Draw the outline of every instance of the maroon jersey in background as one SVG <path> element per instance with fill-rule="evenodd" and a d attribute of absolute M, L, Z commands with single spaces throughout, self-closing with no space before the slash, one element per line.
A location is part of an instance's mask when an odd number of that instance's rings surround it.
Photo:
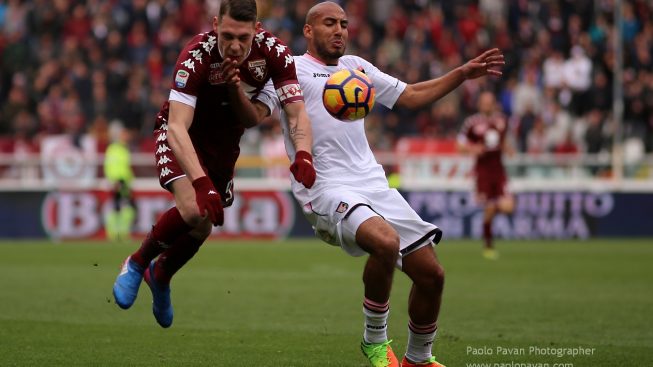
<path fill-rule="evenodd" d="M 495 199 L 505 194 L 506 174 L 502 159 L 502 150 L 506 135 L 507 129 L 507 122 L 505 117 L 499 113 L 495 113 L 489 116 L 478 113 L 467 118 L 464 123 L 460 134 L 459 139 L 475 144 L 483 144 L 485 151 L 477 156 L 474 169 L 476 178 L 477 191 L 488 199 Z"/>
<path fill-rule="evenodd" d="M 171 99 L 191 105 L 195 103 L 194 117 L 189 133 L 201 164 L 224 199 L 231 196 L 231 181 L 233 177 L 235 163 L 240 153 L 239 142 L 244 130 L 228 101 L 227 87 L 223 78 L 221 66 L 223 60 L 217 48 L 217 34 L 212 31 L 196 35 L 181 52 L 174 69 Z M 304 100 L 297 80 L 294 61 L 288 47 L 269 32 L 258 28 L 252 43 L 251 52 L 239 68 L 241 83 L 244 90 L 252 99 L 256 98 L 268 80 L 272 79 L 280 101 L 282 105 Z M 171 151 L 166 135 L 169 104 L 166 101 L 157 117 L 154 134 L 156 141 L 156 161 L 161 185 L 166 189 L 168 183 L 181 176 L 185 175 Z"/>

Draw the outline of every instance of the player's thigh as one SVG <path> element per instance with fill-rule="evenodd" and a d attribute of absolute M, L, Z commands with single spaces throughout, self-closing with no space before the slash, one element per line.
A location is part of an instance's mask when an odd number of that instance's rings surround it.
<path fill-rule="evenodd" d="M 316 198 L 304 206 L 304 214 L 314 228 L 316 235 L 325 242 L 335 246 L 339 246 L 347 253 L 353 256 L 362 256 L 367 253 L 356 243 L 356 233 L 360 224 L 370 218 L 379 215 L 370 209 L 370 202 L 365 196 L 340 187 L 336 187 L 325 191 Z"/>
<path fill-rule="evenodd" d="M 373 193 L 371 199 L 375 203 L 371 206 L 398 234 L 400 242 L 400 253 L 403 256 L 423 246 L 431 245 L 434 241 L 436 244 L 440 240 L 442 231 L 436 225 L 423 220 L 397 190 L 390 189 Z"/>
<path fill-rule="evenodd" d="M 378 215 L 375 215 L 368 218 L 356 227 L 354 237 L 356 242 L 361 249 L 370 254 L 381 253 L 390 253 L 398 255 L 399 251 L 399 237 L 397 232 L 388 222 Z M 343 230 L 343 235 L 350 237 L 349 233 L 354 229 L 348 226 L 350 218 L 344 220 L 342 224 Z M 361 207 L 353 209 L 361 211 L 370 210 L 369 207 Z"/>
<path fill-rule="evenodd" d="M 444 270 L 437 257 L 434 247 L 430 246 L 424 246 L 407 255 L 402 258 L 402 270 L 413 282 L 422 284 L 437 285 L 442 283 L 444 278 Z"/>

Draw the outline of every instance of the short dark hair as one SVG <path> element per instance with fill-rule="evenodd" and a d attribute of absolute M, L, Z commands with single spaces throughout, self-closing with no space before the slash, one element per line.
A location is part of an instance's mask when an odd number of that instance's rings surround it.
<path fill-rule="evenodd" d="M 221 20 L 225 14 L 237 21 L 256 22 L 257 18 L 257 5 L 255 0 L 222 0 L 220 5 L 218 19 Z"/>

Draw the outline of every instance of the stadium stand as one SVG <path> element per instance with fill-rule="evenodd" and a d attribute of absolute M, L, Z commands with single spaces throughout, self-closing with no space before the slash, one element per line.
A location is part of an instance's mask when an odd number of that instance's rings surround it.
<path fill-rule="evenodd" d="M 453 141 L 464 118 L 473 113 L 480 91 L 494 90 L 510 122 L 511 136 L 523 162 L 539 159 L 557 164 L 556 155 L 589 157 L 602 163 L 611 152 L 615 127 L 612 115 L 615 21 L 611 1 L 466 0 L 462 1 L 394 0 L 350 0 L 341 2 L 350 16 L 350 50 L 405 81 L 413 82 L 438 76 L 489 47 L 501 47 L 507 58 L 503 79 L 487 78 L 470 81 L 430 108 L 418 111 L 376 109 L 366 122 L 371 146 L 380 153 L 393 151 L 415 138 Z M 149 141 L 155 114 L 167 96 L 171 71 L 178 51 L 190 36 L 209 29 L 211 16 L 217 12 L 218 0 L 79 0 L 11 0 L 0 2 L 0 155 L 0 176 L 22 175 L 10 166 L 17 158 L 41 153 L 43 140 L 52 135 L 67 134 L 75 146 L 85 133 L 95 137 L 97 151 L 101 154 L 109 143 L 107 130 L 111 121 L 118 120 L 137 134 L 132 146 L 136 152 L 149 153 L 154 145 Z M 623 134 L 627 161 L 637 163 L 653 150 L 653 9 L 650 0 L 623 0 L 624 80 Z M 298 55 L 306 51 L 301 34 L 305 13 L 314 1 L 300 0 L 260 0 L 259 7 L 263 26 L 279 35 Z M 269 126 L 251 130 L 243 140 L 243 154 L 259 155 L 262 137 L 269 141 Z M 651 172 L 635 167 L 626 172 L 634 176 L 650 177 Z M 590 175 L 609 175 L 604 168 L 589 168 Z"/>

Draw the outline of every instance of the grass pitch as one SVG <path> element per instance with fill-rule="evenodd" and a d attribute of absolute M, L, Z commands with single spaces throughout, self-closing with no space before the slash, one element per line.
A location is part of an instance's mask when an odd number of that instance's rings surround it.
<path fill-rule="evenodd" d="M 160 329 L 151 313 L 151 297 L 146 285 L 142 285 L 138 301 L 129 311 L 120 310 L 113 302 L 111 288 L 121 261 L 139 244 L 14 242 L 0 243 L 0 366 L 368 366 L 357 346 L 362 334 L 362 288 L 361 275 L 364 258 L 351 258 L 338 249 L 309 239 L 278 242 L 235 242 L 206 244 L 192 261 L 176 276 L 172 284 L 175 319 L 171 329 Z M 447 274 L 439 333 L 434 350 L 439 360 L 450 367 L 465 366 L 519 367 L 526 366 L 653 366 L 653 244 L 651 240 L 597 240 L 589 241 L 559 241 L 499 242 L 500 261 L 487 261 L 480 257 L 480 242 L 444 241 L 437 249 Z M 389 333 L 398 356 L 403 354 L 406 345 L 407 297 L 409 286 L 406 276 L 397 272 L 392 294 Z M 584 348 L 581 356 L 568 355 L 578 348 Z"/>

